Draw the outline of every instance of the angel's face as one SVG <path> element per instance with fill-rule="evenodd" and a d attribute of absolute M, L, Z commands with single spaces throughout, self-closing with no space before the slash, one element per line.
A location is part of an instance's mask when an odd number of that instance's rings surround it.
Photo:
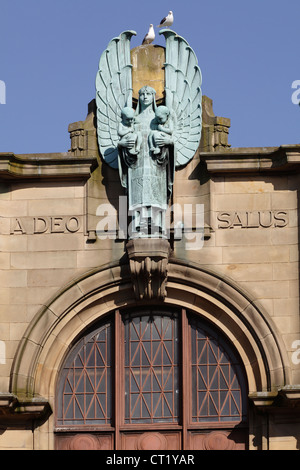
<path fill-rule="evenodd" d="M 147 105 L 151 104 L 153 100 L 153 97 L 151 92 L 147 90 L 143 90 L 140 95 L 140 101 L 146 105 Z"/>

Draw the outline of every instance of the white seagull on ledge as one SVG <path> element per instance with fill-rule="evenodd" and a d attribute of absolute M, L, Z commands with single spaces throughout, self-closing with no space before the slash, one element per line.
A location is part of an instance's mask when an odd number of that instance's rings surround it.
<path fill-rule="evenodd" d="M 153 26 L 153 24 L 150 24 L 149 30 L 148 32 L 145 36 L 143 40 L 142 45 L 147 44 L 151 44 L 155 38 L 155 34 Z"/>
<path fill-rule="evenodd" d="M 172 11 L 169 11 L 168 15 L 162 19 L 158 27 L 168 27 L 172 25 L 174 20 L 173 13 Z"/>

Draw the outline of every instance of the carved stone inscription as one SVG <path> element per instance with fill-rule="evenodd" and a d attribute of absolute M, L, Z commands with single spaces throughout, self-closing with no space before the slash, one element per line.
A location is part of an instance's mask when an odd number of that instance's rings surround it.
<path fill-rule="evenodd" d="M 241 228 L 262 228 L 279 227 L 283 227 L 287 226 L 288 222 L 288 212 L 279 210 L 277 211 L 272 211 L 266 210 L 264 211 L 239 211 L 235 212 L 227 211 L 219 212 L 217 215 L 218 226 L 216 227 L 219 229 L 231 229 L 240 227 Z"/>
<path fill-rule="evenodd" d="M 38 217 L 19 218 L 15 218 L 11 219 L 11 227 L 10 234 L 34 234 L 57 233 L 74 233 L 78 232 L 81 226 L 81 217 L 77 216 L 36 216 Z"/>

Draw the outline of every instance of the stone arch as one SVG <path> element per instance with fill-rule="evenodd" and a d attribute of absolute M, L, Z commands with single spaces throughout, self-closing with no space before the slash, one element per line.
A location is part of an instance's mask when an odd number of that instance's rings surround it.
<path fill-rule="evenodd" d="M 78 337 L 103 315 L 107 314 L 119 308 L 150 303 L 145 301 L 138 301 L 134 298 L 128 265 L 111 264 L 89 272 L 64 288 L 40 310 L 30 324 L 21 341 L 13 364 L 11 376 L 11 392 L 20 397 L 43 397 L 53 406 L 57 378 L 62 362 Z M 289 382 L 290 371 L 286 350 L 268 314 L 249 295 L 228 279 L 192 263 L 171 259 L 168 268 L 167 296 L 164 302 L 167 305 L 179 305 L 201 315 L 221 329 L 226 337 L 231 341 L 239 353 L 245 367 L 250 393 L 275 390 Z"/>

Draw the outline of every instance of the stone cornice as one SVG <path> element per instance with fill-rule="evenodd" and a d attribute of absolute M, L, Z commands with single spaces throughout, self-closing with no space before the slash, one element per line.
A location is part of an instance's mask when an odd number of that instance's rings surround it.
<path fill-rule="evenodd" d="M 76 157 L 70 153 L 66 152 L 64 153 L 32 154 L 26 154 L 16 155 L 13 153 L 0 153 L 0 179 L 6 179 L 53 178 L 74 179 L 78 178 L 85 179 L 89 177 L 93 168 L 97 165 L 97 157 L 93 155 Z"/>
<path fill-rule="evenodd" d="M 286 145 L 278 147 L 237 148 L 233 148 L 214 152 L 200 152 L 200 159 L 206 163 L 208 172 L 213 173 L 241 173 L 280 172 L 300 171 L 300 144 L 295 145 Z"/>
<path fill-rule="evenodd" d="M 232 148 L 224 150 L 211 152 L 200 152 L 200 159 L 206 163 L 208 172 L 216 174 L 229 173 L 238 173 L 285 172 L 300 171 L 300 144 L 296 145 L 286 145 L 278 147 Z M 7 179 L 50 178 L 77 179 L 75 178 L 85 179 L 89 178 L 92 170 L 98 165 L 97 155 L 85 155 L 75 156 L 70 152 L 62 152 L 64 153 L 26 154 L 0 153 L 0 179 Z"/>

